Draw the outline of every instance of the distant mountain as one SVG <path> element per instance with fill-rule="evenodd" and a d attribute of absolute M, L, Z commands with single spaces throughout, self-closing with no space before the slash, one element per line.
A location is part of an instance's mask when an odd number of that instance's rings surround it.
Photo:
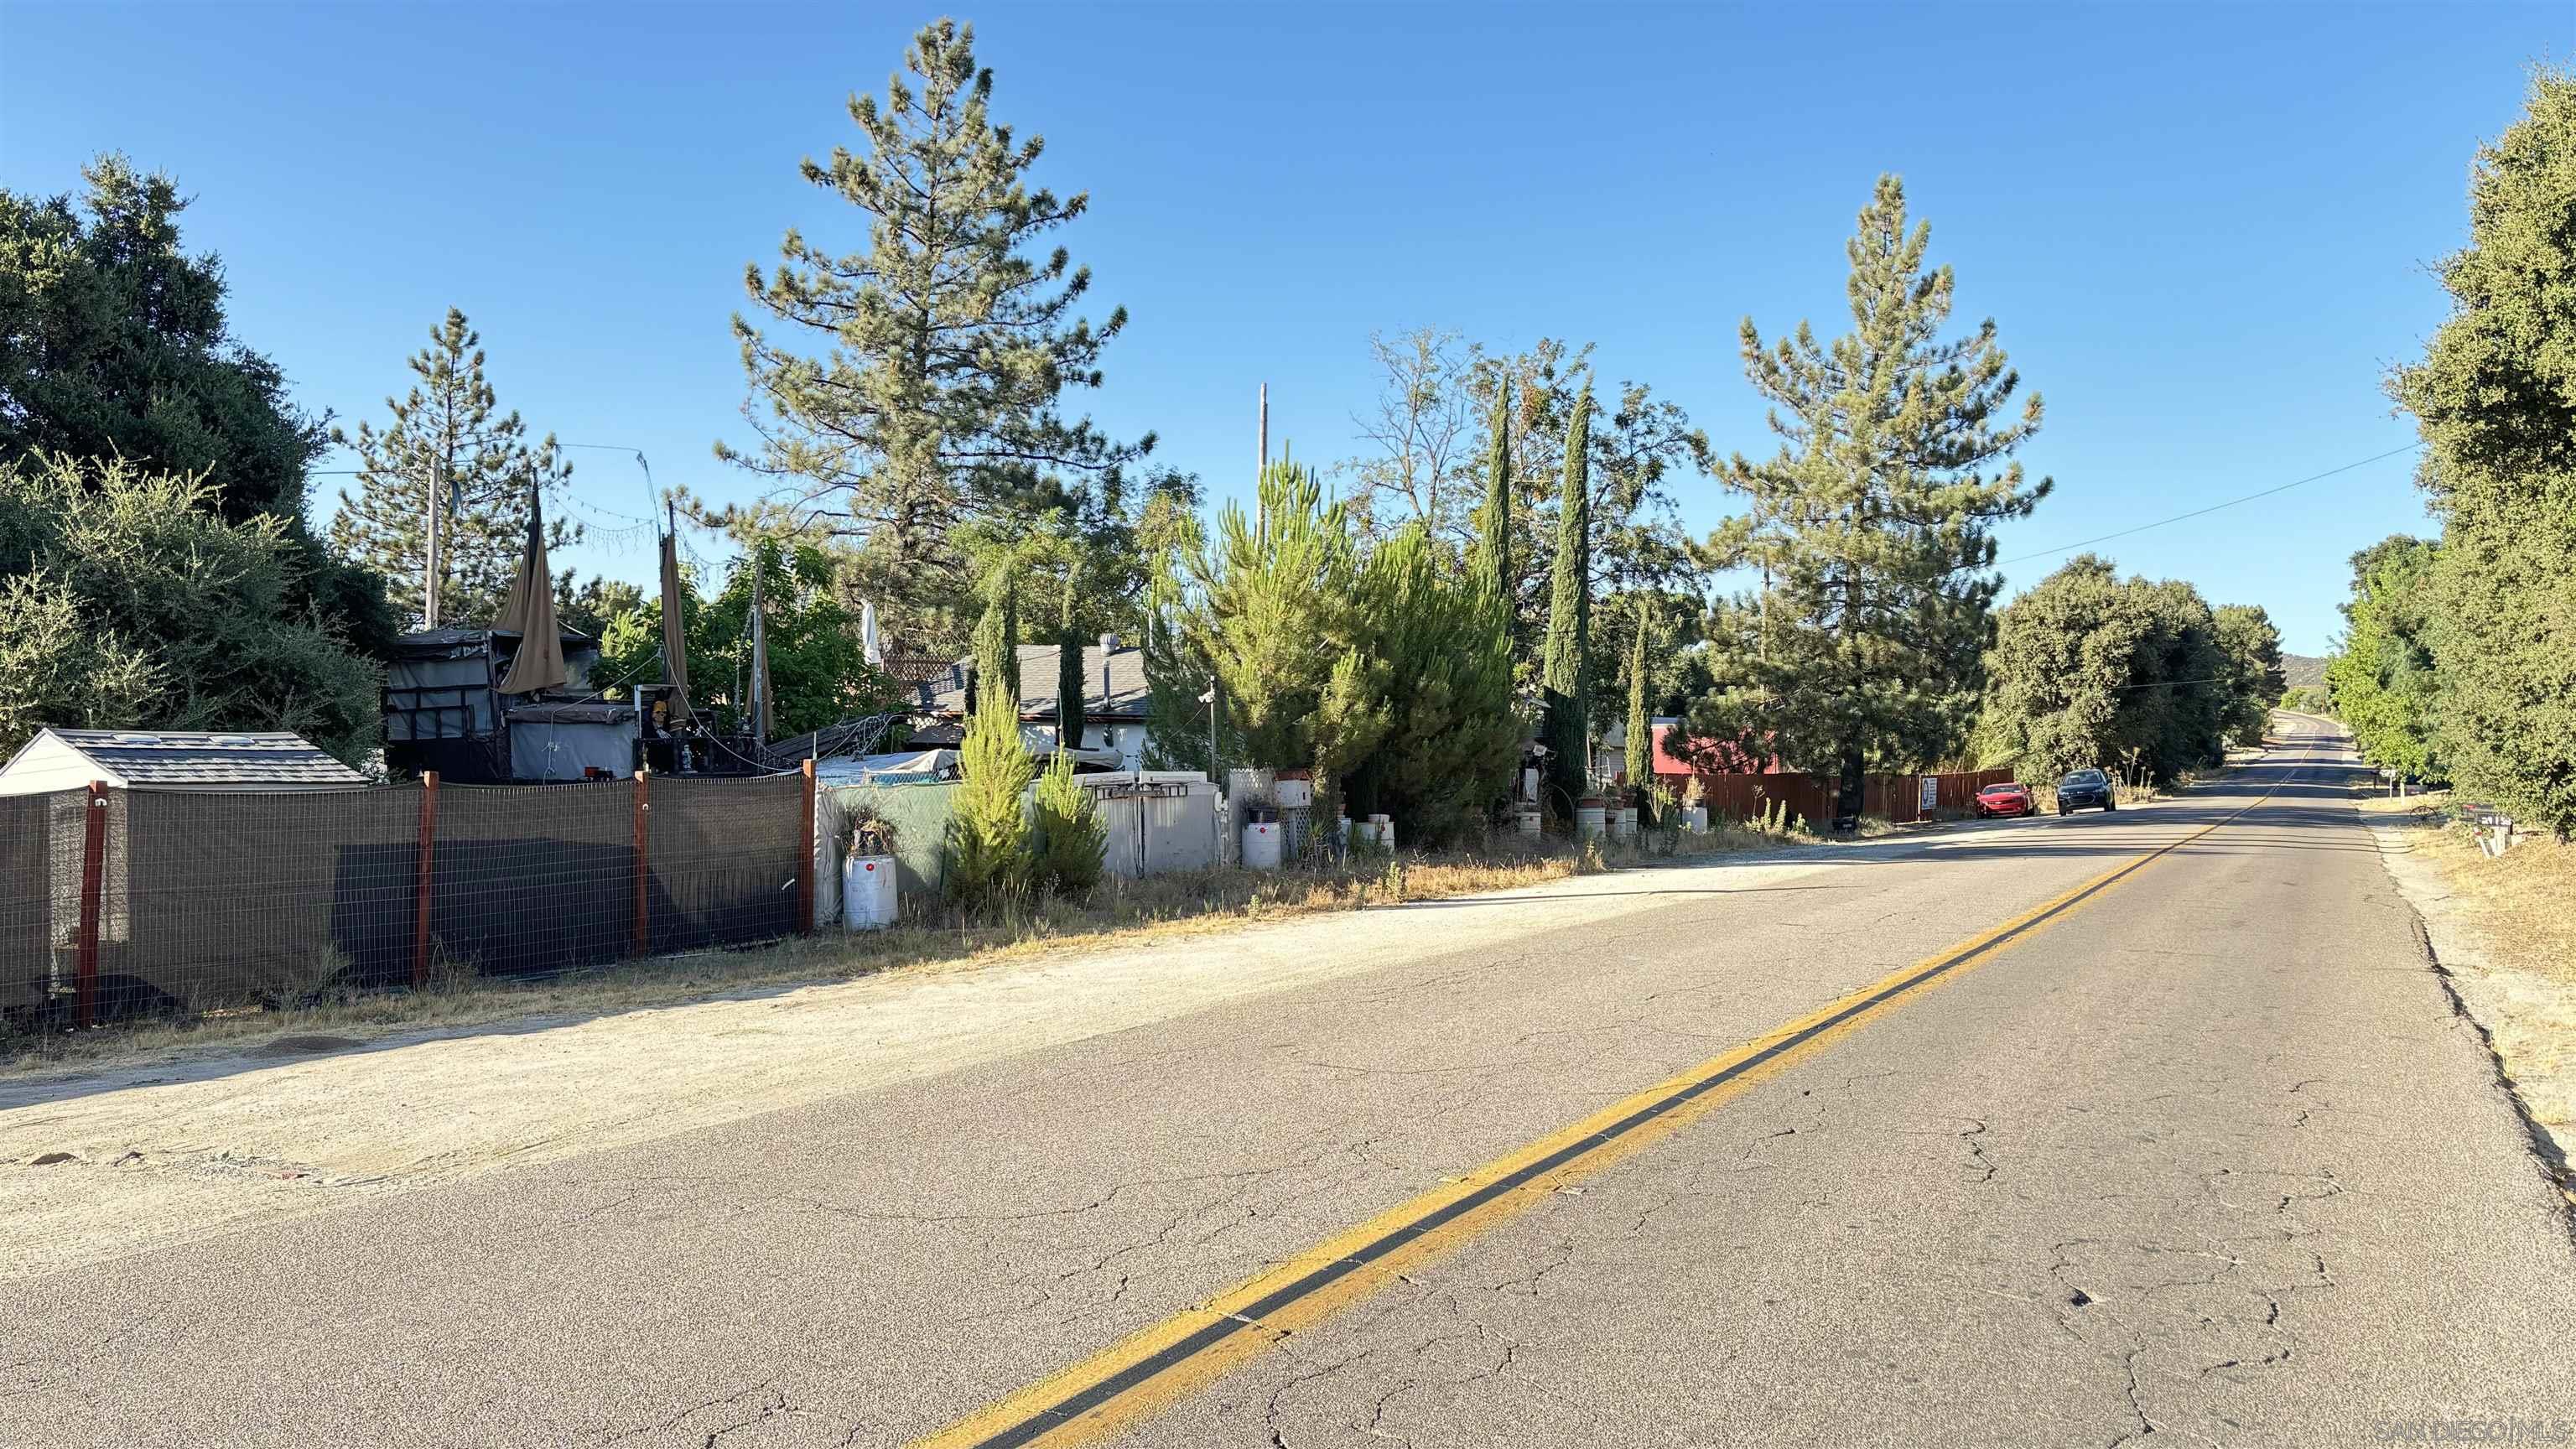
<path fill-rule="evenodd" d="M 2282 658 L 2288 688 L 2315 687 L 2323 685 L 2327 659 L 2318 657 L 2284 654 Z"/>

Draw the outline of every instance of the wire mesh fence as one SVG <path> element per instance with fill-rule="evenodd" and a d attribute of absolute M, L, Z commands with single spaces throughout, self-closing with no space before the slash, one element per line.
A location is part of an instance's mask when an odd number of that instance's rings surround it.
<path fill-rule="evenodd" d="M 808 781 L 795 775 L 718 781 L 669 778 L 554 786 L 442 787 L 432 783 L 347 792 L 233 793 L 102 790 L 0 798 L 0 1010 L 12 1024 L 45 1028 L 295 1006 L 355 992 L 452 986 L 473 978 L 539 976 L 641 956 L 773 939 L 800 929 L 810 873 Z"/>

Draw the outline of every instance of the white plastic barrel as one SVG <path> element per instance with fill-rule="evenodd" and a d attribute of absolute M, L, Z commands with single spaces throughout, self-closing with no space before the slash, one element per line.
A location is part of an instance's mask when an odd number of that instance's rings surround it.
<path fill-rule="evenodd" d="M 1575 816 L 1576 834 L 1581 838 L 1598 837 L 1604 833 L 1605 823 L 1605 809 L 1601 802 L 1593 800 L 1577 801 Z"/>
<path fill-rule="evenodd" d="M 1241 863 L 1244 868 L 1254 870 L 1276 870 L 1280 866 L 1282 850 L 1281 824 L 1271 821 L 1258 821 L 1245 825 L 1242 836 Z"/>
<path fill-rule="evenodd" d="M 1390 815 L 1383 813 L 1374 813 L 1369 818 L 1372 836 L 1379 847 L 1392 852 L 1396 845 L 1395 828 Z"/>
<path fill-rule="evenodd" d="M 1621 807 L 1617 812 L 1615 830 L 1616 838 L 1624 840 L 1633 840 L 1639 835 L 1639 811 L 1635 806 Z"/>
<path fill-rule="evenodd" d="M 1518 833 L 1525 837 L 1535 837 L 1541 834 L 1542 813 L 1536 810 L 1523 810 L 1518 812 Z"/>
<path fill-rule="evenodd" d="M 843 920 L 846 928 L 853 931 L 879 929 L 894 925 L 898 918 L 895 857 L 852 855 L 846 859 L 842 871 Z"/>
<path fill-rule="evenodd" d="M 1688 807 L 1681 812 L 1685 829 L 1692 834 L 1706 834 L 1708 827 L 1708 812 L 1705 806 Z"/>

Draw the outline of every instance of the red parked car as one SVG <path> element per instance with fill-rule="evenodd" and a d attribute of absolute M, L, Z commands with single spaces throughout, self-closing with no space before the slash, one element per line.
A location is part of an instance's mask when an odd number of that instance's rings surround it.
<path fill-rule="evenodd" d="M 2007 782 L 1988 786 L 1980 790 L 1976 798 L 1976 813 L 1980 818 L 2026 816 L 2035 813 L 2035 805 L 2029 789 L 2020 783 Z"/>

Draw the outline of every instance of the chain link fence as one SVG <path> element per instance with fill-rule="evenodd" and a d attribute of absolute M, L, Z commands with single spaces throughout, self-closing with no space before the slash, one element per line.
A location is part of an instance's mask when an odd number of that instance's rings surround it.
<path fill-rule="evenodd" d="M 780 938 L 811 918 L 811 780 L 786 775 L 721 781 L 667 777 L 561 786 L 442 787 L 432 783 L 347 792 L 241 793 L 98 790 L 0 798 L 0 1013 L 17 1026 L 47 1028 L 253 1009 L 283 1009 L 346 993 L 453 986 L 477 977 L 536 977 L 630 958 Z"/>

